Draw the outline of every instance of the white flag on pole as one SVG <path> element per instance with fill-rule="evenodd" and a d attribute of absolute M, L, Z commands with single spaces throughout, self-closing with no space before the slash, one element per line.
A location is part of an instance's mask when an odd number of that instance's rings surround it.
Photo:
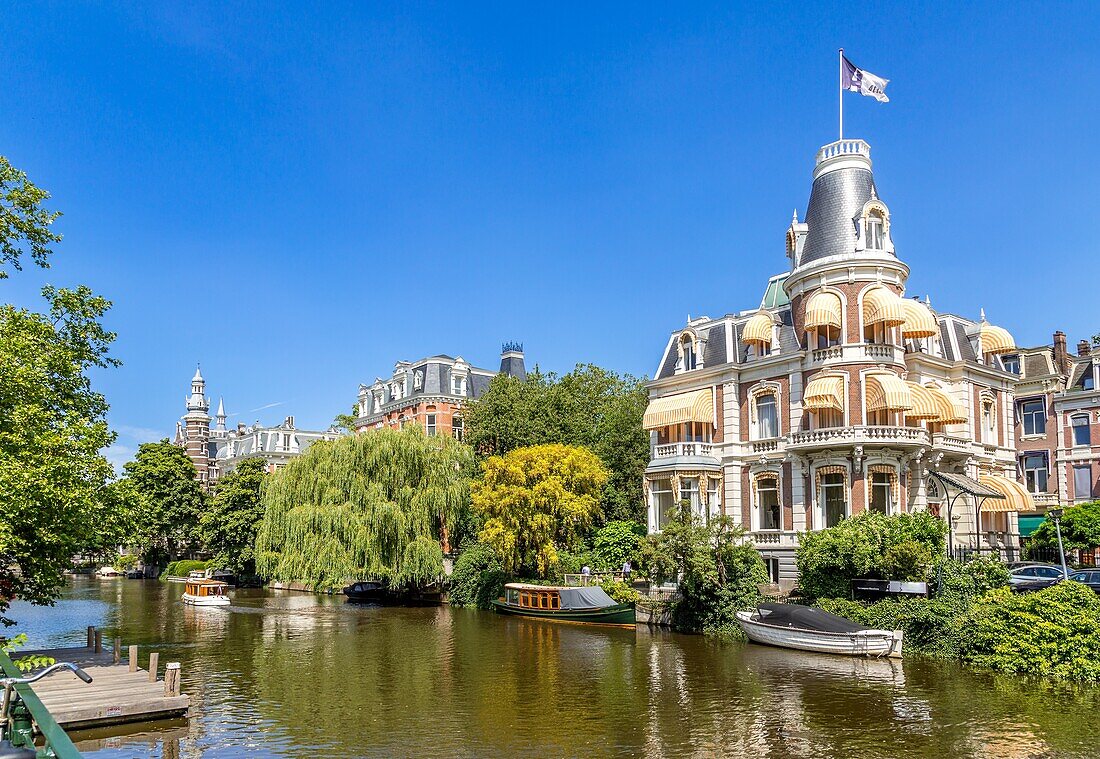
<path fill-rule="evenodd" d="M 873 97 L 880 102 L 890 102 L 885 92 L 889 80 L 855 67 L 846 57 L 842 57 L 843 64 L 842 75 L 842 88 L 849 91 L 858 92 L 863 95 Z"/>

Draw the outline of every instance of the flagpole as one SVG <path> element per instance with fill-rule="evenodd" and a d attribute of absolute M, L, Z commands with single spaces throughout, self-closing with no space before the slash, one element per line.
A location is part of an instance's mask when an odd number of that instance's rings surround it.
<path fill-rule="evenodd" d="M 839 48 L 839 74 L 838 85 L 839 107 L 839 140 L 843 141 L 843 68 L 843 48 Z"/>

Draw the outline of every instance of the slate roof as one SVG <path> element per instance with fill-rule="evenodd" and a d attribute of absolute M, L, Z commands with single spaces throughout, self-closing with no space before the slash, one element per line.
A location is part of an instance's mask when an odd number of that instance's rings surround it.
<path fill-rule="evenodd" d="M 726 358 L 726 337 L 725 322 L 719 322 L 707 332 L 707 343 L 703 359 L 703 363 L 704 367 L 711 367 L 727 363 Z"/>
<path fill-rule="evenodd" d="M 868 169 L 860 167 L 838 168 L 821 175 L 813 182 L 805 219 L 808 229 L 804 247 L 799 260 L 799 266 L 833 255 L 854 253 L 857 239 L 855 220 L 874 191 L 877 196 L 872 172 Z"/>
<path fill-rule="evenodd" d="M 1024 354 L 1023 359 L 1023 371 L 1022 376 L 1029 378 L 1055 374 L 1052 367 L 1045 352 L 1039 352 Z"/>

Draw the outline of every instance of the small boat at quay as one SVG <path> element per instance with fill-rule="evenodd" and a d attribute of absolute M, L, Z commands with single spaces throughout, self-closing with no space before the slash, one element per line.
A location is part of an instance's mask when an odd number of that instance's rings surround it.
<path fill-rule="evenodd" d="M 736 616 L 739 624 L 751 642 L 812 652 L 854 656 L 901 658 L 903 631 L 880 630 L 862 626 L 850 620 L 814 608 L 792 604 L 761 603 L 756 610 L 738 612 Z"/>
<path fill-rule="evenodd" d="M 196 606 L 228 606 L 231 602 L 226 593 L 228 585 L 223 582 L 207 579 L 193 579 L 189 578 L 185 585 L 185 590 L 182 596 L 182 601 L 186 604 Z"/>
<path fill-rule="evenodd" d="M 634 603 L 620 604 L 611 599 L 601 587 L 574 587 L 544 586 L 519 583 L 505 584 L 505 596 L 492 602 L 497 613 L 562 622 L 633 627 L 636 623 Z"/>
<path fill-rule="evenodd" d="M 357 603 L 385 605 L 426 606 L 438 605 L 442 603 L 442 592 L 438 585 L 432 585 L 422 588 L 394 590 L 384 583 L 375 581 L 358 581 L 343 588 L 343 592 L 350 602 Z"/>

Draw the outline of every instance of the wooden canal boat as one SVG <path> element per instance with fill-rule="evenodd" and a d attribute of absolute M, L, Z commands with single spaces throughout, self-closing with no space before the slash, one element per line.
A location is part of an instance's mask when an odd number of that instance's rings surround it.
<path fill-rule="evenodd" d="M 545 586 L 516 583 L 505 584 L 505 596 L 493 602 L 497 613 L 554 621 L 632 627 L 636 624 L 634 604 L 618 604 L 599 587 L 573 587 Z"/>
<path fill-rule="evenodd" d="M 182 600 L 186 604 L 197 606 L 228 606 L 231 602 L 226 593 L 228 586 L 225 582 L 206 579 L 188 579 L 185 585 L 185 590 L 182 596 Z"/>

